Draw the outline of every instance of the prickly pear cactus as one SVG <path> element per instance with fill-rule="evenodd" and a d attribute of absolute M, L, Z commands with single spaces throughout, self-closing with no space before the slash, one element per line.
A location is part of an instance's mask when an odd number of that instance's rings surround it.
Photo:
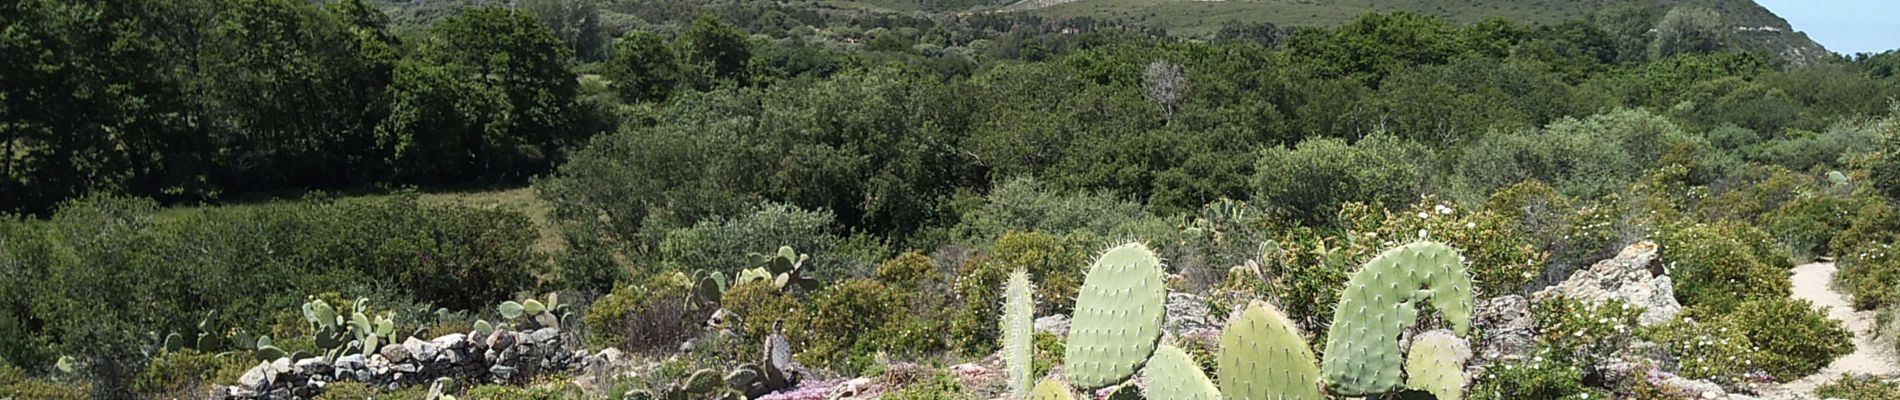
<path fill-rule="evenodd" d="M 1456 336 L 1450 331 L 1441 329 L 1423 333 L 1415 336 L 1407 356 L 1406 369 L 1407 377 L 1406 388 L 1414 390 L 1429 392 L 1438 400 L 1462 400 L 1466 378 L 1463 372 L 1465 363 L 1473 354 L 1466 341 Z"/>
<path fill-rule="evenodd" d="M 1202 400 L 1216 400 L 1221 398 L 1221 393 L 1202 371 L 1192 358 L 1181 349 L 1168 345 L 1161 345 L 1154 353 L 1147 367 L 1148 384 L 1146 397 L 1155 399 Z"/>
<path fill-rule="evenodd" d="M 1003 351 L 1008 385 L 1011 390 L 1012 398 L 1026 398 L 1030 391 L 1033 383 L 1032 371 L 1033 343 L 1033 288 L 1026 271 L 1022 269 L 1018 269 L 1009 276 L 1005 286 L 1005 300 L 1003 305 L 1001 327 Z"/>
<path fill-rule="evenodd" d="M 1148 247 L 1139 243 L 1131 243 L 1112 248 L 1098 257 L 1087 274 L 1076 301 L 1065 356 L 1070 381 L 1081 389 L 1092 390 L 1110 386 L 1128 379 L 1140 368 L 1154 350 L 1161 333 L 1166 292 L 1160 261 Z"/>
<path fill-rule="evenodd" d="M 1223 331 L 1220 340 L 1220 352 L 1217 357 L 1221 393 L 1226 399 L 1241 400 L 1325 400 L 1319 389 L 1320 370 L 1315 356 L 1296 326 L 1289 322 L 1282 312 L 1266 302 L 1255 301 L 1237 315 Z"/>
<path fill-rule="evenodd" d="M 1063 383 L 1054 379 L 1045 379 L 1036 385 L 1032 393 L 1028 398 L 1032 400 L 1073 400 L 1073 396 L 1069 388 Z"/>
<path fill-rule="evenodd" d="M 1394 391 L 1403 383 L 1401 375 L 1402 359 L 1397 340 L 1403 331 L 1415 324 L 1418 314 L 1416 302 L 1426 301 L 1444 314 L 1444 318 L 1460 335 L 1466 331 L 1474 308 L 1472 286 L 1461 256 L 1453 249 L 1441 243 L 1421 241 L 1390 249 L 1368 263 L 1348 282 L 1335 311 L 1328 337 L 1322 371 L 1327 384 L 1335 394 L 1347 396 L 1366 396 Z"/>
<path fill-rule="evenodd" d="M 710 393 L 719 388 L 721 381 L 721 377 L 717 371 L 710 369 L 700 369 L 689 376 L 682 387 L 687 392 L 691 394 L 705 394 Z"/>

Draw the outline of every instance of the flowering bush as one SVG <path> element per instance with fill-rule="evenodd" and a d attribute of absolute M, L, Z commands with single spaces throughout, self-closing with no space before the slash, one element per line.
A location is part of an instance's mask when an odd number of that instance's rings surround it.
<path fill-rule="evenodd" d="M 1858 399 L 1893 399 L 1900 398 L 1900 382 L 1885 380 L 1871 376 L 1844 376 L 1839 379 L 1817 388 L 1816 395 L 1823 398 Z"/>
<path fill-rule="evenodd" d="M 1515 230 L 1518 221 L 1488 210 L 1468 211 L 1429 198 L 1401 212 L 1392 212 L 1356 203 L 1344 205 L 1341 212 L 1342 218 L 1353 232 L 1374 233 L 1381 239 L 1379 249 L 1392 247 L 1414 239 L 1431 239 L 1459 248 L 1467 261 L 1480 296 L 1493 296 L 1519 293 L 1540 274 L 1549 254 Z"/>
<path fill-rule="evenodd" d="M 1790 294 L 1792 284 L 1787 271 L 1793 266 L 1788 257 L 1776 250 L 1773 239 L 1761 230 L 1743 223 L 1730 221 L 1710 224 L 1683 225 L 1664 229 L 1659 239 L 1664 260 L 1676 280 L 1678 296 L 1686 306 L 1706 306 L 1718 311 L 1725 311 L 1746 300 L 1764 298 L 1785 298 Z"/>
<path fill-rule="evenodd" d="M 1731 382 L 1739 381 L 1742 375 L 1761 369 L 1764 362 L 1762 355 L 1740 331 L 1731 330 L 1727 324 L 1720 321 L 1703 321 L 1691 316 L 1685 315 L 1677 320 L 1653 328 L 1648 334 L 1649 339 L 1662 345 L 1679 358 L 1679 373 L 1693 379 L 1713 379 Z"/>
<path fill-rule="evenodd" d="M 1853 351 L 1851 334 L 1836 321 L 1830 319 L 1808 301 L 1786 298 L 1767 298 L 1743 302 L 1726 314 L 1719 314 L 1708 308 L 1691 308 L 1676 321 L 1658 327 L 1650 335 L 1653 340 L 1663 344 L 1680 357 L 1682 374 L 1697 379 L 1710 378 L 1732 382 L 1751 380 L 1750 374 L 1763 374 L 1777 380 L 1787 381 L 1819 371 L 1836 358 Z"/>
<path fill-rule="evenodd" d="M 1490 365 L 1484 374 L 1476 378 L 1469 397 L 1472 400 L 1507 400 L 1530 399 L 1575 400 L 1610 399 L 1609 395 L 1598 389 L 1586 386 L 1583 381 L 1583 371 L 1575 365 L 1558 361 L 1538 358 L 1527 361 L 1503 362 Z"/>
<path fill-rule="evenodd" d="M 1550 356 L 1583 366 L 1601 366 L 1607 364 L 1608 359 L 1618 349 L 1627 347 L 1637 326 L 1638 317 L 1644 310 L 1621 301 L 1614 300 L 1595 305 L 1564 298 L 1555 298 L 1536 303 L 1533 310 L 1542 347 L 1551 350 Z"/>

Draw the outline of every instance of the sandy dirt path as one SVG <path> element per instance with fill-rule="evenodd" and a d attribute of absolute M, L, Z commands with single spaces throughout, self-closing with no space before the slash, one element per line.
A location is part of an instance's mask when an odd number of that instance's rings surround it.
<path fill-rule="evenodd" d="M 1893 375 L 1900 371 L 1893 355 L 1872 338 L 1876 315 L 1871 311 L 1855 311 L 1846 295 L 1837 292 L 1830 286 L 1837 269 L 1833 262 L 1817 262 L 1798 266 L 1793 271 L 1793 297 L 1813 302 L 1815 306 L 1825 308 L 1830 318 L 1841 321 L 1854 335 L 1855 352 L 1837 359 L 1818 373 L 1781 385 L 1779 396 L 1772 395 L 1768 398 L 1799 398 L 1812 394 L 1815 388 L 1835 380 L 1842 376 L 1853 374 Z"/>

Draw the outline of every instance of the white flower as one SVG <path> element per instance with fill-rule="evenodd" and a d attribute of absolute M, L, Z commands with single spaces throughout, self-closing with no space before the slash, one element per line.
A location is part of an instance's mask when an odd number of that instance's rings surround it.
<path fill-rule="evenodd" d="M 1454 211 L 1449 207 L 1441 204 L 1434 207 L 1436 211 L 1441 214 L 1450 214 Z"/>
<path fill-rule="evenodd" d="M 1421 229 L 1418 234 L 1419 239 L 1426 239 L 1429 237 L 1429 233 L 1427 230 Z"/>
<path fill-rule="evenodd" d="M 1425 212 L 1421 212 L 1417 214 L 1420 219 L 1427 219 L 1429 218 L 1429 214 Z"/>
<path fill-rule="evenodd" d="M 1475 228 L 1475 223 L 1473 222 L 1467 222 L 1464 226 L 1468 229 Z"/>

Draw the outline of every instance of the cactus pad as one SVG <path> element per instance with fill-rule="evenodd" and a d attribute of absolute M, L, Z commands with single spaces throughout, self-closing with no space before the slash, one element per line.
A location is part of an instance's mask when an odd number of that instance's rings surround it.
<path fill-rule="evenodd" d="M 1032 400 L 1073 400 L 1074 398 L 1069 388 L 1063 383 L 1054 379 L 1045 379 L 1036 385 L 1032 393 L 1028 398 Z"/>
<path fill-rule="evenodd" d="M 1437 400 L 1462 400 L 1466 378 L 1463 373 L 1465 363 L 1473 354 L 1467 342 L 1446 330 L 1435 330 L 1420 334 L 1413 339 L 1407 358 L 1406 368 L 1407 376 L 1406 387 L 1409 389 L 1430 392 Z"/>
<path fill-rule="evenodd" d="M 1013 398 L 1026 398 L 1033 383 L 1032 370 L 1033 346 L 1033 288 L 1026 271 L 1020 268 L 1009 275 L 1005 288 L 1005 300 L 1003 305 L 1001 327 L 1003 351 L 1008 386 Z"/>
<path fill-rule="evenodd" d="M 1297 328 L 1287 320 L 1283 313 L 1268 303 L 1255 301 L 1236 316 L 1222 332 L 1218 360 L 1221 392 L 1225 398 L 1238 400 L 1325 400 L 1319 389 L 1320 372 L 1315 356 Z"/>
<path fill-rule="evenodd" d="M 1087 390 L 1103 388 L 1126 380 L 1138 370 L 1153 351 L 1160 336 L 1165 310 L 1166 289 L 1159 260 L 1144 244 L 1131 243 L 1112 248 L 1097 258 L 1091 267 L 1078 294 L 1065 354 L 1069 379 L 1075 386 Z"/>
<path fill-rule="evenodd" d="M 1147 367 L 1148 384 L 1146 397 L 1155 399 L 1188 400 L 1216 400 L 1222 398 L 1219 391 L 1190 356 L 1180 349 L 1170 345 L 1161 345 L 1154 353 Z"/>
<path fill-rule="evenodd" d="M 525 309 L 523 304 L 513 301 L 505 301 L 497 307 L 500 314 L 504 319 L 511 320 L 517 319 L 524 313 Z"/>
<path fill-rule="evenodd" d="M 683 386 L 683 390 L 691 394 L 705 394 L 710 393 L 718 388 L 721 381 L 721 377 L 717 371 L 710 369 L 700 369 L 689 376 Z"/>
<path fill-rule="evenodd" d="M 1474 307 L 1472 285 L 1461 256 L 1453 249 L 1441 243 L 1421 241 L 1388 250 L 1369 262 L 1347 283 L 1333 317 L 1333 324 L 1328 336 L 1322 372 L 1327 383 L 1336 395 L 1365 396 L 1389 392 L 1400 388 L 1402 360 L 1397 340 L 1402 332 L 1416 323 L 1418 312 L 1416 302 L 1427 301 L 1461 334 L 1467 330 Z"/>

